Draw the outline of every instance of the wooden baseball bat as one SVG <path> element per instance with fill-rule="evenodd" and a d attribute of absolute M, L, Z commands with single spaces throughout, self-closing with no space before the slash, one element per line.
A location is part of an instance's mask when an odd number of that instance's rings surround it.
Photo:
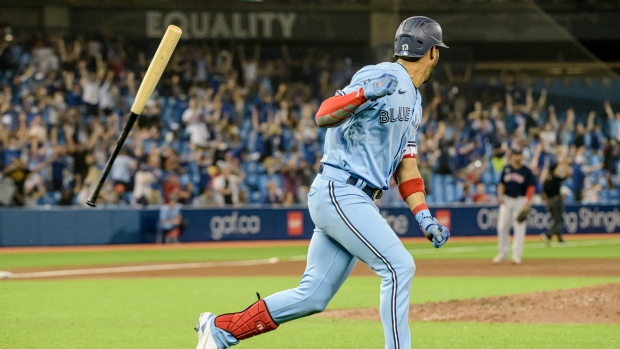
<path fill-rule="evenodd" d="M 124 127 L 113 152 L 107 162 L 100 176 L 97 186 L 86 201 L 87 205 L 95 208 L 97 198 L 100 191 L 119 152 L 123 145 L 125 140 L 138 117 L 141 113 L 160 79 L 171 56 L 182 34 L 182 30 L 178 26 L 170 25 L 167 29 L 151 62 L 136 95 L 135 100 L 131 108 L 131 112 L 128 120 Z"/>

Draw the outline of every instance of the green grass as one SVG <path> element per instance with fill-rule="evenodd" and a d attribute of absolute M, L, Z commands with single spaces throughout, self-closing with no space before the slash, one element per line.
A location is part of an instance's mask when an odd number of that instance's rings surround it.
<path fill-rule="evenodd" d="M 4 269 L 46 267 L 50 267 L 148 262 L 177 262 L 263 259 L 272 257 L 287 258 L 306 255 L 307 246 L 286 246 L 284 247 L 263 247 L 241 248 L 165 250 L 139 250 L 72 252 L 58 252 L 11 254 L 0 254 L 0 270 Z M 590 240 L 570 242 L 568 246 L 555 248 L 545 248 L 541 242 L 528 242 L 525 246 L 524 258 L 620 258 L 620 239 L 609 239 L 605 240 Z M 406 245 L 416 259 L 459 259 L 463 258 L 474 259 L 490 259 L 496 254 L 496 243 L 472 243 L 462 242 L 456 243 L 450 242 L 440 249 L 435 249 L 428 243 L 424 242 Z"/>
<path fill-rule="evenodd" d="M 620 340 L 612 335 L 620 330 L 620 325 L 545 325 L 466 323 L 438 323 L 414 322 L 409 325 L 412 332 L 412 348 L 437 349 L 453 348 L 464 349 L 540 349 L 555 348 L 578 349 L 616 349 L 620 344 Z M 279 348 L 350 348 L 369 349 L 384 348 L 382 327 L 376 322 L 371 321 L 337 320 L 310 318 L 287 324 L 276 333 L 252 338 L 242 348 L 264 349 Z M 303 333 L 314 334 L 318 333 L 331 335 L 316 335 L 308 342 L 309 336 Z"/>
<path fill-rule="evenodd" d="M 0 281 L 0 349 L 32 348 L 51 349 L 90 348 L 138 349 L 167 348 L 194 348 L 197 341 L 193 329 L 198 313 L 207 310 L 217 313 L 240 310 L 255 300 L 254 292 L 259 291 L 262 296 L 296 286 L 300 277 L 218 277 L 214 278 L 156 278 L 68 280 L 26 280 Z M 412 322 L 412 348 L 505 349 L 620 348 L 620 325 L 552 325 Z M 305 255 L 307 246 L 246 248 L 40 253 L 16 254 L 0 254 L 0 270 L 34 267 L 53 267 L 142 262 L 177 262 L 281 258 Z M 380 322 L 310 317 L 286 324 L 274 333 L 250 339 L 238 347 L 256 349 L 383 348 L 383 332 Z M 513 294 L 579 287 L 620 281 L 620 276 L 616 278 L 563 277 L 415 277 L 411 302 L 417 303 Z M 524 258 L 616 258 L 620 259 L 620 239 L 592 241 L 576 241 L 564 248 L 543 248 L 541 242 L 526 243 Z M 378 307 L 380 279 L 376 277 L 351 277 L 330 303 L 330 309 L 345 308 Z M 491 258 L 495 253 L 495 243 L 450 243 L 437 251 L 427 243 L 407 244 L 415 259 Z"/>
<path fill-rule="evenodd" d="M 207 310 L 218 313 L 239 310 L 254 301 L 254 291 L 260 291 L 264 297 L 273 292 L 296 286 L 297 277 L 235 278 L 196 278 L 52 280 L 0 282 L 0 348 L 115 348 L 126 349 L 155 348 L 189 348 L 195 345 L 195 334 L 191 329 L 199 312 Z M 511 337 L 506 331 L 536 331 L 550 345 L 537 348 L 559 348 L 571 341 L 580 341 L 587 335 L 600 340 L 599 349 L 614 342 L 602 335 L 605 330 L 615 327 L 575 326 L 571 332 L 560 326 L 497 325 L 440 323 L 413 323 L 415 348 L 444 348 L 461 343 L 460 348 L 528 348 L 534 341 L 522 341 L 518 332 L 511 332 L 515 338 L 513 346 L 500 346 Z M 310 318 L 283 326 L 277 335 L 264 336 L 242 346 L 256 348 L 382 348 L 382 330 L 379 322 Z M 558 289 L 620 281 L 620 278 L 494 278 L 491 284 L 487 278 L 452 277 L 448 278 L 420 277 L 415 280 L 412 302 L 423 302 L 528 292 L 551 289 Z M 372 277 L 354 277 L 349 279 L 331 303 L 329 308 L 378 307 L 379 279 Z M 444 346 L 440 340 L 445 336 L 450 345 Z"/>

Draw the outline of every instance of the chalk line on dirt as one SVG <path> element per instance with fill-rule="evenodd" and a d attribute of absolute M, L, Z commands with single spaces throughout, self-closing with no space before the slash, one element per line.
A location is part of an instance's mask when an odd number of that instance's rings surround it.
<path fill-rule="evenodd" d="M 15 279 L 37 278 L 66 276 L 87 275 L 104 274 L 137 272 L 170 270 L 189 269 L 195 269 L 219 267 L 230 267 L 253 266 L 259 265 L 274 264 L 279 262 L 279 258 L 273 257 L 268 259 L 233 261 L 211 262 L 185 263 L 169 264 L 115 267 L 95 268 L 61 270 L 21 273 L 14 273 L 8 278 Z"/>

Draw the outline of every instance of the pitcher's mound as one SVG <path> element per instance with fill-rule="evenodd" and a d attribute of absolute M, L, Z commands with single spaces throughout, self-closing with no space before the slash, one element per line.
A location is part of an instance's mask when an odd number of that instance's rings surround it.
<path fill-rule="evenodd" d="M 587 287 L 505 296 L 492 297 L 410 305 L 409 319 L 413 321 L 444 321 L 529 323 L 548 324 L 599 324 L 620 323 L 620 283 Z M 368 309 L 351 309 L 327 311 L 320 316 L 344 318 L 380 320 L 378 307 Z"/>

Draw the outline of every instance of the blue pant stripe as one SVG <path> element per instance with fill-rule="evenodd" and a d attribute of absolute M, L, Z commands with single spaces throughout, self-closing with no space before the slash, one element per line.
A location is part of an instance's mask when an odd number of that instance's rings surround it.
<path fill-rule="evenodd" d="M 392 325 L 395 343 L 395 348 L 399 349 L 398 333 L 396 319 L 396 301 L 397 283 L 396 274 L 393 268 L 387 259 L 380 254 L 379 251 L 374 248 L 352 224 L 341 209 L 335 197 L 333 181 L 329 181 L 330 197 L 338 213 L 345 223 L 358 238 L 380 259 L 385 263 L 391 273 L 393 283 L 392 290 L 392 302 L 391 306 L 392 318 Z"/>

